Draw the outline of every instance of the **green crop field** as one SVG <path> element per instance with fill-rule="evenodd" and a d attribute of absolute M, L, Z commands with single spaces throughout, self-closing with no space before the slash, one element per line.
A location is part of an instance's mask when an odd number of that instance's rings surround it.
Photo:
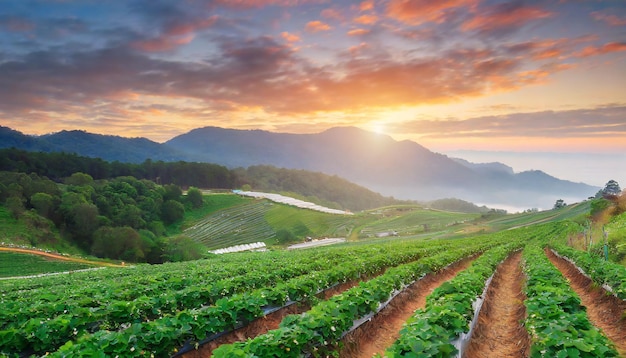
<path fill-rule="evenodd" d="M 286 316 L 277 328 L 260 332 L 249 339 L 221 345 L 212 351 L 214 357 L 292 357 L 337 355 L 344 336 L 355 329 L 374 329 L 364 323 L 377 316 L 392 299 L 428 274 L 434 275 L 455 262 L 468 261 L 468 266 L 428 295 L 425 306 L 412 312 L 404 326 L 398 328 L 399 338 L 385 347 L 388 357 L 413 356 L 453 357 L 458 352 L 456 340 L 467 333 L 476 318 L 474 304 L 501 263 L 520 250 L 525 273 L 513 280 L 528 280 L 525 300 L 512 300 L 516 305 L 525 305 L 529 313 L 523 323 L 530 338 L 530 350 L 536 357 L 547 351 L 553 356 L 617 357 L 618 353 L 612 341 L 591 325 L 572 290 L 544 254 L 544 247 L 548 246 L 582 266 L 597 284 L 612 287 L 615 295 L 626 299 L 625 267 L 590 258 L 586 253 L 562 246 L 568 236 L 577 233 L 581 226 L 571 222 L 553 222 L 462 239 L 442 240 L 391 239 L 362 241 L 335 246 L 296 251 L 253 252 L 214 256 L 204 260 L 158 265 L 140 265 L 130 268 L 114 268 L 64 275 L 6 281 L 0 288 L 0 354 L 62 357 L 79 356 L 169 357 L 179 352 L 199 349 L 215 335 L 227 334 L 237 327 L 244 327 L 272 310 L 287 309 L 292 302 L 307 302 L 300 313 Z M 290 214 L 290 210 L 262 201 L 256 201 L 248 205 L 257 205 L 265 215 Z M 321 216 L 308 214 L 285 219 L 288 224 L 300 221 L 314 227 Z M 340 291 L 313 299 L 314 295 L 345 282 L 352 283 Z M 575 329 L 555 329 L 564 320 L 575 325 Z M 486 298 L 483 307 L 494 303 Z"/>
<path fill-rule="evenodd" d="M 590 209 L 590 202 L 587 201 L 575 204 L 556 210 L 548 210 L 537 212 L 512 214 L 498 217 L 488 220 L 484 223 L 490 227 L 491 231 L 495 231 L 507 229 L 552 221 L 564 220 L 569 219 L 574 219 L 589 213 Z"/>
<path fill-rule="evenodd" d="M 400 236 L 409 235 L 413 235 L 430 231 L 439 231 L 454 225 L 460 225 L 475 219 L 480 215 L 474 214 L 441 211 L 439 210 L 425 209 L 418 206 L 398 206 L 383 208 L 371 213 L 381 218 L 366 224 L 360 228 L 362 236 L 371 236 L 381 232 L 396 231 Z"/>
<path fill-rule="evenodd" d="M 63 261 L 49 259 L 36 255 L 7 252 L 0 252 L 0 277 L 7 277 L 26 276 L 50 273 L 59 272 L 71 271 L 95 267 L 94 266 L 85 264 Z"/>

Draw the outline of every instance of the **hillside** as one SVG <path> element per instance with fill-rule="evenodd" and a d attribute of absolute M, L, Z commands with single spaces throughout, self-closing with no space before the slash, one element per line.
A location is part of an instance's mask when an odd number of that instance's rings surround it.
<path fill-rule="evenodd" d="M 75 153 L 84 156 L 103 159 L 109 161 L 116 161 L 132 163 L 139 163 L 149 158 L 154 160 L 173 161 L 189 159 L 187 155 L 165 145 L 151 141 L 145 138 L 128 138 L 117 136 L 94 134 L 79 130 L 65 131 L 39 136 L 29 136 L 9 128 L 0 126 L 0 148 L 16 148 L 31 151 Z"/>
<path fill-rule="evenodd" d="M 453 197 L 488 205 L 507 205 L 511 206 L 549 208 L 559 197 L 569 201 L 581 200 L 595 193 L 599 189 L 588 185 L 558 179 L 540 171 L 515 173 L 503 164 L 480 165 L 452 159 L 440 154 L 432 152 L 417 143 L 409 141 L 396 141 L 388 136 L 372 133 L 354 127 L 334 128 L 315 134 L 300 134 L 274 133 L 258 130 L 245 131 L 210 127 L 204 127 L 176 137 L 166 143 L 173 148 L 190 153 L 203 159 L 228 166 L 245 166 L 265 164 L 288 168 L 311 170 L 339 176 L 383 194 L 401 199 L 430 200 L 447 197 Z"/>
<path fill-rule="evenodd" d="M 66 131 L 38 137 L 29 136 L 3 127 L 0 133 L 0 147 L 13 146 L 31 151 L 68 152 L 113 161 L 139 163 L 149 159 L 160 161 L 188 161 L 214 163 L 231 168 L 267 165 L 283 168 L 313 171 L 338 176 L 381 194 L 405 200 L 425 201 L 453 197 L 489 206 L 505 206 L 521 208 L 550 208 L 558 198 L 570 202 L 582 200 L 594 194 L 600 188 L 558 179 L 540 171 L 514 172 L 502 163 L 477 164 L 451 158 L 431 151 L 413 141 L 397 141 L 388 136 L 369 132 L 353 127 L 338 127 L 314 134 L 275 133 L 258 130 L 238 130 L 210 127 L 196 129 L 161 144 L 142 138 L 128 138 L 87 133 L 82 131 Z"/>

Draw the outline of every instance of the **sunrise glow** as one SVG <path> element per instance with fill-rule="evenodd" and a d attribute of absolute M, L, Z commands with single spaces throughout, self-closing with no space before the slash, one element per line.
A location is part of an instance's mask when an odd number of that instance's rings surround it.
<path fill-rule="evenodd" d="M 0 38 L 4 43 L 0 61 L 0 124 L 31 134 L 42 134 L 67 129 L 80 129 L 98 133 L 132 137 L 141 136 L 161 142 L 198 127 L 209 126 L 312 134 L 336 126 L 355 126 L 399 139 L 408 139 L 438 150 L 468 149 L 538 151 L 626 151 L 626 44 L 623 37 L 626 9 L 624 1 L 530 3 L 492 0 L 430 2 L 405 0 L 348 2 L 252 0 L 248 1 L 197 1 L 156 3 L 148 0 L 94 3 L 78 1 L 38 2 L 35 7 L 21 1 L 13 0 L 3 3 L 4 16 L 0 17 Z"/>

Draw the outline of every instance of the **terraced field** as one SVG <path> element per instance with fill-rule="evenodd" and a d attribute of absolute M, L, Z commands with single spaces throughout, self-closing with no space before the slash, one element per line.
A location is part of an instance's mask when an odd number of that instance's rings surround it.
<path fill-rule="evenodd" d="M 275 236 L 275 232 L 265 219 L 266 214 L 274 204 L 266 200 L 261 200 L 257 201 L 247 201 L 246 203 L 234 206 L 207 216 L 196 223 L 191 227 L 186 229 L 184 233 L 193 239 L 205 245 L 209 249 L 214 249 L 243 244 L 262 241 L 269 242 Z"/>
<path fill-rule="evenodd" d="M 626 267 L 588 258 L 587 254 L 564 246 L 568 236 L 581 229 L 577 224 L 561 222 L 519 228 L 465 239 L 441 240 L 389 239 L 293 252 L 281 251 L 224 255 L 192 262 L 75 273 L 72 277 L 60 276 L 8 281 L 0 289 L 0 351 L 6 355 L 69 357 L 87 355 L 138 357 L 150 356 L 221 357 L 295 357 L 310 356 L 370 357 L 375 353 L 389 357 L 437 356 L 453 357 L 460 353 L 467 357 L 614 357 L 625 354 L 624 300 L 626 292 Z M 591 273 L 586 281 L 580 278 L 582 271 Z"/>

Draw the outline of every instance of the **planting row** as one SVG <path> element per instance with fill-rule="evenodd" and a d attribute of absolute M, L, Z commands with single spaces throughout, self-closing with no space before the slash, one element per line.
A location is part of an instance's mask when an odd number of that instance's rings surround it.
<path fill-rule="evenodd" d="M 576 250 L 570 247 L 560 244 L 551 244 L 550 246 L 557 251 L 558 254 L 565 257 L 572 262 L 578 267 L 597 284 L 606 288 L 622 300 L 626 300 L 626 267 L 609 261 L 605 261 L 602 257 L 593 255 L 583 251 Z"/>
<path fill-rule="evenodd" d="M 555 267 L 550 262 L 539 245 L 528 245 L 523 253 L 525 264 L 524 270 L 527 276 L 526 297 L 525 304 L 527 312 L 525 326 L 531 337 L 531 357 L 617 357 L 618 354 L 608 339 L 595 327 L 591 324 L 581 303 L 579 298 L 572 290 L 569 284 Z"/>
<path fill-rule="evenodd" d="M 189 329 L 171 333 L 173 344 L 165 345 L 159 337 L 153 344 L 165 353 L 190 338 L 201 339 L 208 335 L 231 327 L 240 321 L 248 321 L 263 314 L 262 306 L 282 304 L 286 301 L 308 297 L 320 290 L 337 283 L 356 278 L 363 274 L 371 274 L 392 266 L 443 250 L 444 246 L 430 244 L 428 248 L 423 248 L 424 244 L 381 246 L 365 246 L 347 250 L 323 250 L 295 255 L 301 262 L 286 260 L 291 266 L 285 266 L 283 254 L 241 254 L 232 257 L 241 264 L 249 256 L 265 255 L 263 260 L 245 274 L 223 280 L 222 284 L 188 286 L 181 290 L 167 290 L 159 293 L 148 285 L 142 288 L 157 295 L 135 297 L 129 300 L 109 300 L 96 307 L 87 305 L 65 309 L 60 314 L 56 311 L 64 307 L 50 306 L 56 308 L 51 316 L 40 315 L 20 321 L 9 321 L 9 328 L 0 332 L 0 352 L 30 351 L 41 352 L 53 350 L 69 340 L 92 342 L 106 336 L 113 340 L 136 330 L 144 331 L 148 334 L 161 331 L 162 327 L 175 326 L 174 322 L 184 322 L 189 315 L 203 318 L 199 329 L 209 329 L 202 333 L 197 329 L 192 336 Z M 283 276 L 273 273 L 271 282 L 253 284 L 255 279 L 262 275 L 258 271 L 266 270 L 271 274 L 272 268 L 277 272 L 283 272 Z M 230 281 L 239 283 L 236 290 L 224 285 Z M 109 285 L 108 289 L 115 290 L 115 282 L 105 282 L 103 286 Z M 47 306 L 43 303 L 35 313 L 41 313 Z M 11 312 L 4 312 L 4 316 L 11 316 Z M 86 303 L 93 303 L 92 299 L 87 299 Z M 290 271 L 289 275 L 282 271 Z"/>
<path fill-rule="evenodd" d="M 321 289 L 335 282 L 358 277 L 358 273 L 378 273 L 384 266 L 376 263 L 376 257 L 369 256 L 366 266 L 360 267 L 359 263 L 353 261 L 341 268 L 335 268 L 314 273 L 306 281 L 302 280 L 292 285 L 281 285 L 234 295 L 227 299 L 220 300 L 214 305 L 179 312 L 175 315 L 168 315 L 158 320 L 133 324 L 123 331 L 99 331 L 92 335 L 86 335 L 74 342 L 70 342 L 59 349 L 55 356 L 74 356 L 78 354 L 89 354 L 99 352 L 109 356 L 119 354 L 140 356 L 145 355 L 166 356 L 173 353 L 186 342 L 198 342 L 210 335 L 233 328 L 240 323 L 248 322 L 263 315 L 265 307 L 282 304 L 289 300 L 304 299 L 311 297 Z M 386 272 L 395 270 L 395 268 L 389 268 Z M 468 246 L 466 241 L 462 246 Z"/>
<path fill-rule="evenodd" d="M 385 353 L 385 357 L 416 357 L 420 356 L 443 357 L 456 355 L 458 348 L 454 344 L 461 336 L 468 333 L 475 311 L 473 306 L 478 297 L 484 289 L 486 281 L 492 276 L 498 264 L 504 260 L 513 250 L 517 249 L 523 244 L 518 240 L 513 243 L 487 251 L 480 257 L 466 270 L 458 274 L 454 279 L 443 284 L 428 296 L 425 308 L 416 311 L 400 332 L 400 337 Z"/>
<path fill-rule="evenodd" d="M 454 262 L 497 245 L 496 240 L 475 240 L 477 244 L 449 251 L 411 263 L 387 270 L 385 274 L 359 285 L 315 306 L 309 311 L 301 315 L 288 316 L 282 321 L 279 328 L 247 341 L 221 346 L 213 352 L 213 357 L 298 357 L 308 354 L 323 356 L 336 348 L 335 344 L 362 319 L 376 312 L 395 294 L 426 274 L 440 269 Z M 502 257 L 512 248 L 508 244 L 506 248 L 491 249 L 482 255 L 492 256 L 491 252 L 499 252 L 498 257 Z M 480 286 L 484 287 L 484 279 Z"/>

